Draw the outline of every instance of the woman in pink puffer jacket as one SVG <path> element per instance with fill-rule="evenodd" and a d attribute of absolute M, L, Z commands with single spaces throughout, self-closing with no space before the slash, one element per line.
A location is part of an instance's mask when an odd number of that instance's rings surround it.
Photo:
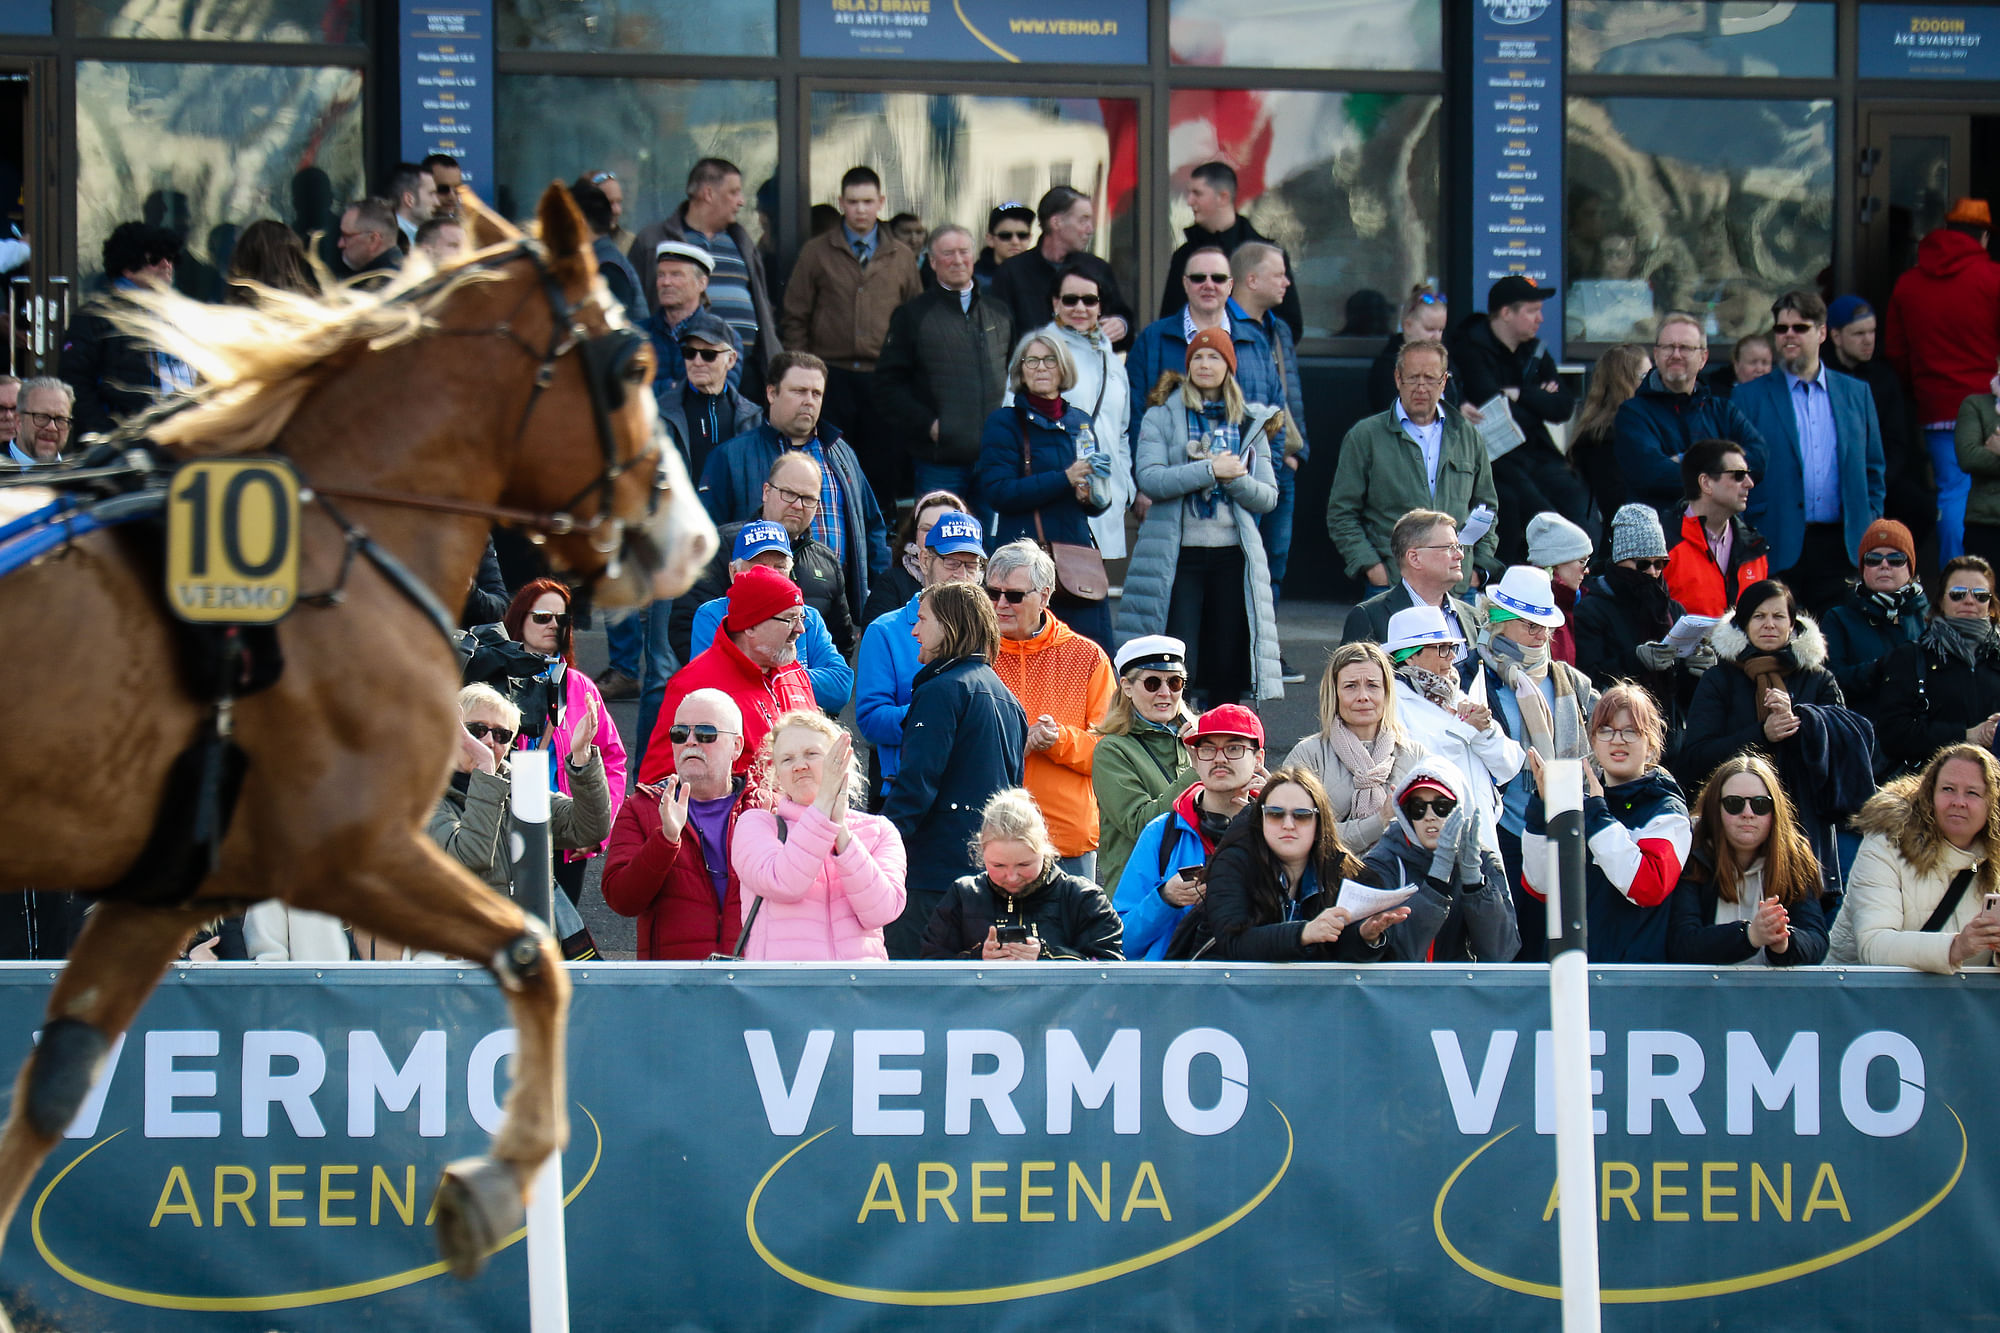
<path fill-rule="evenodd" d="M 746 921 L 754 901 L 763 900 L 743 953 L 747 960 L 818 961 L 887 959 L 882 930 L 904 910 L 906 859 L 899 833 L 887 819 L 852 808 L 851 800 L 865 793 L 865 781 L 855 772 L 850 737 L 821 713 L 795 710 L 777 719 L 769 739 L 770 782 L 779 797 L 776 810 L 747 809 L 737 821 L 730 858 L 740 880 Z"/>

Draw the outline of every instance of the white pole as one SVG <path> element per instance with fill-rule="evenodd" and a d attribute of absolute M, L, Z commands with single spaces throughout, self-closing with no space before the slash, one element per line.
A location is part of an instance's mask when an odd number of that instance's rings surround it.
<path fill-rule="evenodd" d="M 569 1326 L 561 1154 L 553 1152 L 535 1175 L 528 1208 L 527 1241 L 531 1333 L 567 1333 Z M 552 845 L 549 830 L 551 778 L 549 751 L 524 749 L 511 755 L 510 801 L 516 832 L 522 837 L 521 854 L 513 875 L 517 898 L 523 908 L 547 925 L 553 921 Z"/>
<path fill-rule="evenodd" d="M 1564 1333 L 1598 1333 L 1601 1323 L 1594 1119 L 1591 1090 L 1589 993 L 1585 925 L 1585 844 L 1582 811 L 1582 761 L 1547 762 L 1543 777 L 1548 834 L 1553 854 L 1556 891 L 1549 897 L 1547 931 L 1550 942 L 1550 983 L 1558 1173 L 1560 1263 Z"/>

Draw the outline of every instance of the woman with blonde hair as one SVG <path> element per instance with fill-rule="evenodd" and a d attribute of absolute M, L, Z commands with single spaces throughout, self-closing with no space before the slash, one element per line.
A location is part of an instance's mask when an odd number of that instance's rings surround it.
<path fill-rule="evenodd" d="M 1650 350 L 1638 344 L 1626 343 L 1614 346 L 1600 357 L 1591 373 L 1581 412 L 1571 429 L 1570 465 L 1588 488 L 1598 509 L 1601 535 L 1599 550 L 1609 547 L 1611 520 L 1630 497 L 1615 455 L 1615 420 L 1621 406 L 1633 397 L 1652 369 Z"/>
<path fill-rule="evenodd" d="M 1671 901 L 1667 953 L 1670 962 L 1705 964 L 1760 963 L 1778 967 L 1820 963 L 1827 951 L 1827 926 L 1820 902 L 1822 872 L 1774 767 L 1763 755 L 1751 753 L 1725 760 L 1706 781 L 1697 801 L 1690 853 Z"/>
<path fill-rule="evenodd" d="M 742 887 L 745 959 L 800 961 L 887 960 L 883 930 L 905 907 L 905 856 L 900 836 L 890 820 L 861 811 L 867 788 L 848 734 L 821 712 L 798 709 L 779 716 L 766 742 L 765 765 L 777 798 L 773 809 L 747 809 L 738 819 L 729 855 Z M 765 904 L 752 923 L 757 898 Z"/>
<path fill-rule="evenodd" d="M 1114 661 L 1119 691 L 1094 730 L 1099 738 L 1093 757 L 1091 780 L 1100 818 L 1096 881 L 1116 886 L 1136 841 L 1148 822 L 1166 811 L 1197 775 L 1180 733 L 1194 719 L 1185 702 L 1186 671 L 1184 643 L 1168 636 L 1141 636 L 1123 645 Z"/>
<path fill-rule="evenodd" d="M 1397 718 L 1395 669 L 1384 649 L 1371 641 L 1342 644 L 1331 656 L 1319 686 L 1319 732 L 1301 739 L 1284 760 L 1284 767 L 1310 770 L 1324 789 L 1341 844 L 1361 857 L 1371 849 L 1394 817 L 1392 793 L 1425 753 L 1421 744 L 1405 733 Z"/>
<path fill-rule="evenodd" d="M 1962 741 L 1939 750 L 1920 773 L 1886 783 L 1852 821 L 1864 836 L 1848 880 L 1847 904 L 1835 922 L 1829 957 L 1833 962 L 1906 967 L 1947 975 L 1967 966 L 1993 966 L 2000 941 L 2000 912 L 1985 910 L 1985 896 L 2000 891 L 2000 763 L 1986 746 Z"/>
<path fill-rule="evenodd" d="M 1123 961 L 1121 920 L 1102 891 L 1091 881 L 1062 871 L 1042 813 L 1028 791 L 1019 787 L 998 792 L 985 804 L 970 852 L 983 871 L 959 878 L 932 915 L 924 932 L 922 956 L 926 958 L 962 958 L 986 961 Z"/>

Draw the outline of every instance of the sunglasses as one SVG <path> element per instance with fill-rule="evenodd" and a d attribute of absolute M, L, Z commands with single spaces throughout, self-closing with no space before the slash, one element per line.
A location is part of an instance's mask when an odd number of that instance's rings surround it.
<path fill-rule="evenodd" d="M 1864 566 L 1873 567 L 1887 565 L 1893 568 L 1900 568 L 1908 565 L 1908 557 L 1900 551 L 1876 551 L 1865 554 L 1861 559 Z"/>
<path fill-rule="evenodd" d="M 1185 678 L 1180 676 L 1149 675 L 1138 679 L 1137 683 L 1142 692 L 1150 694 L 1158 693 L 1164 688 L 1176 694 L 1181 693 L 1185 685 Z"/>
<path fill-rule="evenodd" d="M 1991 591 L 1981 588 L 1972 588 L 1961 586 L 1955 586 L 1948 589 L 1947 596 L 1953 600 L 1962 600 L 1969 599 L 1984 605 L 1990 601 L 1993 595 Z"/>
<path fill-rule="evenodd" d="M 1416 295 L 1415 300 L 1422 305 L 1448 305 L 1446 294 L 1439 292 L 1424 292 Z"/>
<path fill-rule="evenodd" d="M 531 622 L 539 626 L 555 625 L 559 627 L 568 627 L 573 619 L 569 613 L 537 612 L 530 612 L 527 618 Z"/>
<path fill-rule="evenodd" d="M 1024 241 L 1030 238 L 1031 232 L 1027 230 L 1019 231 L 1000 231 L 993 233 L 996 239 L 1004 241 Z"/>
<path fill-rule="evenodd" d="M 518 735 L 517 731 L 492 725 L 480 720 L 466 724 L 466 730 L 476 739 L 484 740 L 490 736 L 494 742 L 502 746 L 510 745 Z"/>
<path fill-rule="evenodd" d="M 1298 808 L 1286 808 L 1266 805 L 1263 810 L 1263 818 L 1269 823 L 1279 823 L 1289 817 L 1296 823 L 1304 823 L 1317 820 L 1318 811 L 1312 807 Z"/>
<path fill-rule="evenodd" d="M 728 353 L 728 349 L 708 348 L 702 348 L 683 346 L 682 355 L 685 361 L 693 361 L 698 359 L 704 363 L 713 363 Z"/>
<path fill-rule="evenodd" d="M 1790 323 L 1777 322 L 1773 326 L 1773 332 L 1780 333 L 1804 334 L 1811 332 L 1817 325 L 1808 322 Z"/>
<path fill-rule="evenodd" d="M 735 735 L 740 733 L 724 731 L 711 724 L 675 724 L 669 727 L 668 735 L 671 743 L 675 745 L 684 745 L 691 739 L 702 745 L 713 744 L 721 735 Z"/>
<path fill-rule="evenodd" d="M 1726 478 L 1732 481 L 1741 482 L 1750 478 L 1751 474 L 1748 468 L 1742 469 L 1729 469 L 1712 472 L 1706 475 L 1715 478 Z"/>
<path fill-rule="evenodd" d="M 1659 558 L 1634 558 L 1632 567 L 1641 572 L 1650 573 L 1667 571 L 1671 561 L 1664 557 Z"/>
<path fill-rule="evenodd" d="M 1402 810 L 1411 821 L 1419 821 L 1433 814 L 1438 818 L 1446 818 L 1457 808 L 1458 800 L 1448 797 L 1437 797 L 1429 798 L 1418 796 L 1403 803 Z"/>
<path fill-rule="evenodd" d="M 1186 276 L 1186 281 L 1193 284 L 1225 284 L 1231 281 L 1230 275 L 1226 273 L 1217 274 L 1213 273 L 1197 274 L 1189 272 Z"/>
<path fill-rule="evenodd" d="M 1093 293 L 1063 293 L 1059 298 L 1061 304 L 1067 307 L 1076 306 L 1094 307 L 1100 304 L 1100 295 Z"/>
<path fill-rule="evenodd" d="M 1030 595 L 1030 591 L 1000 589 L 989 586 L 984 589 L 989 599 L 997 603 L 1003 599 L 1010 605 L 1019 606 Z"/>
<path fill-rule="evenodd" d="M 616 181 L 618 177 L 614 171 L 599 171 L 591 176 L 592 183 L 600 185 L 608 181 Z"/>
<path fill-rule="evenodd" d="M 1763 816 L 1771 814 L 1774 808 L 1774 800 L 1769 796 L 1724 795 L 1720 799 L 1721 808 L 1729 815 L 1742 815 L 1746 809 L 1754 815 Z"/>

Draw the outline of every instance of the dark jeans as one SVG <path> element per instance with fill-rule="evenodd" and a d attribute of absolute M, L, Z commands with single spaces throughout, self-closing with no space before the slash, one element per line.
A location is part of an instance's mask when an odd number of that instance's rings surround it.
<path fill-rule="evenodd" d="M 1179 554 L 1165 632 L 1189 645 L 1190 686 L 1205 698 L 1207 708 L 1240 701 L 1254 686 L 1249 610 L 1244 584 L 1245 558 L 1240 548 L 1233 547 L 1184 547 Z"/>
<path fill-rule="evenodd" d="M 1292 535 L 1298 473 L 1279 459 L 1274 467 L 1279 495 L 1276 507 L 1268 513 L 1259 517 L 1258 523 L 1266 550 L 1273 601 L 1278 599 L 1287 567 Z"/>
<path fill-rule="evenodd" d="M 1968 521 L 1963 525 L 1963 550 L 1965 554 L 1979 556 L 2000 569 L 2000 526 Z"/>
<path fill-rule="evenodd" d="M 910 461 L 906 453 L 893 445 L 879 428 L 872 401 L 873 374 L 830 366 L 822 417 L 837 427 L 855 454 L 883 512 L 892 512 L 899 499 L 909 496 Z"/>
<path fill-rule="evenodd" d="M 1816 615 L 1841 602 L 1847 595 L 1849 582 L 1856 576 L 1855 566 L 1847 551 L 1843 527 L 1841 523 L 1808 523 L 1805 530 L 1798 561 L 1792 568 L 1774 575 L 1790 587 L 1802 609 Z"/>
<path fill-rule="evenodd" d="M 1590 495 L 1582 480 L 1571 470 L 1566 460 L 1550 446 L 1532 442 L 1520 445 L 1493 464 L 1492 471 L 1499 502 L 1499 557 L 1508 566 L 1527 562 L 1525 531 L 1528 522 L 1539 513 L 1556 512 L 1588 531 Z"/>

